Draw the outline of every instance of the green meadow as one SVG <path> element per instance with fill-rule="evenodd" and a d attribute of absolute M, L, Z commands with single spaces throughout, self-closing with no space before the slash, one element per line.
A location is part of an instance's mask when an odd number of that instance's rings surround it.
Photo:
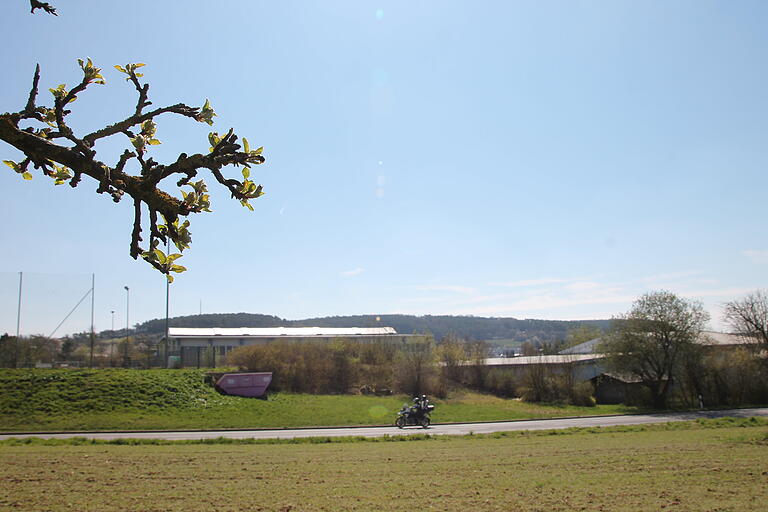
<path fill-rule="evenodd" d="M 265 399 L 251 399 L 221 395 L 205 382 L 205 370 L 110 370 L 0 370 L 0 431 L 110 430 L 280 428 L 320 426 L 380 425 L 393 423 L 396 412 L 409 396 L 314 395 L 273 392 Z M 465 391 L 457 391 L 444 400 L 434 400 L 437 406 L 433 422 L 456 422 L 489 421 L 628 413 L 637 409 L 620 406 L 583 407 L 533 404 Z"/>

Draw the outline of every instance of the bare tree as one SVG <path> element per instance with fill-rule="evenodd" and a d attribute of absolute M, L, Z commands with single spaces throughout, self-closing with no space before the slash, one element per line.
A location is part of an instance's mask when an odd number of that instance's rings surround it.
<path fill-rule="evenodd" d="M 724 305 L 724 320 L 733 330 L 737 334 L 753 342 L 755 347 L 759 350 L 768 350 L 768 293 L 762 290 L 758 290 L 739 300 L 728 302 Z"/>
<path fill-rule="evenodd" d="M 399 390 L 413 396 L 425 393 L 434 394 L 437 369 L 435 365 L 434 343 L 431 336 L 425 336 L 421 339 L 415 338 L 402 348 L 398 354 L 396 368 L 396 379 Z"/>
<path fill-rule="evenodd" d="M 97 193 L 107 194 L 117 203 L 127 194 L 133 201 L 134 217 L 129 254 L 135 259 L 141 257 L 172 280 L 170 273 L 186 270 L 175 262 L 191 242 L 188 220 L 179 220 L 191 214 L 211 211 L 207 184 L 201 179 L 195 180 L 199 171 L 206 171 L 236 199 L 252 211 L 249 201 L 262 196 L 262 187 L 250 180 L 250 166 L 264 163 L 263 148 L 251 150 L 246 139 L 240 145 L 232 128 L 222 136 L 215 132 L 208 134 L 209 149 L 207 153 L 180 154 L 174 163 L 159 164 L 149 154 L 151 147 L 158 144 L 156 119 L 164 114 L 174 114 L 212 125 L 215 113 L 208 100 L 199 108 L 180 103 L 150 110 L 149 85 L 142 82 L 141 63 L 115 67 L 135 89 L 139 99 L 125 118 L 85 135 L 77 135 L 67 122 L 68 108 L 90 85 L 106 83 L 99 69 L 88 59 L 78 61 L 83 73 L 82 81 L 68 91 L 64 83 L 50 90 L 54 100 L 52 107 L 36 105 L 41 69 L 37 66 L 26 105 L 17 112 L 0 114 L 0 139 L 21 151 L 26 158 L 18 162 L 4 159 L 5 164 L 27 180 L 32 179 L 31 167 L 38 169 L 58 185 L 66 183 L 75 188 L 85 174 L 98 182 Z M 112 136 L 125 136 L 130 144 L 112 166 L 97 159 L 94 147 L 97 142 Z M 221 170 L 227 165 L 242 166 L 242 179 L 226 178 Z M 173 188 L 179 197 L 160 189 L 160 183 L 175 179 Z M 159 248 L 170 239 L 179 253 L 166 254 Z M 141 246 L 143 223 L 149 230 L 148 244 Z M 149 216 L 141 218 L 144 210 Z"/>
<path fill-rule="evenodd" d="M 437 358 L 441 364 L 441 369 L 442 373 L 445 378 L 454 382 L 461 382 L 465 366 L 468 358 L 464 341 L 452 333 L 448 333 L 436 347 L 435 352 Z"/>
<path fill-rule="evenodd" d="M 639 298 L 628 313 L 616 319 L 612 329 L 601 344 L 600 351 L 607 355 L 606 363 L 609 368 L 617 372 L 636 376 L 650 392 L 653 406 L 657 408 L 665 408 L 673 383 L 682 373 L 686 364 L 701 356 L 697 341 L 709 318 L 700 303 L 683 299 L 670 292 L 660 291 L 646 294 Z"/>

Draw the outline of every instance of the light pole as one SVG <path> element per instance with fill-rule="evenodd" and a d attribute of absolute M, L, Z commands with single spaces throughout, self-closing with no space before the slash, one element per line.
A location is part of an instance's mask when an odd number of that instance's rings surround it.
<path fill-rule="evenodd" d="M 165 331 L 164 344 L 163 359 L 161 362 L 161 368 L 168 368 L 169 338 L 169 292 L 170 280 L 166 277 L 166 300 L 165 323 Z M 170 237 L 168 237 L 166 243 L 166 253 L 170 255 Z M 159 347 L 158 350 L 159 353 Z"/>
<path fill-rule="evenodd" d="M 166 304 L 165 327 L 164 345 L 163 360 L 160 367 L 164 368 L 168 368 L 169 341 L 169 287 L 170 283 L 166 278 Z"/>
<path fill-rule="evenodd" d="M 123 286 L 126 291 L 126 334 L 124 356 L 124 366 L 128 366 L 129 348 L 129 301 L 130 291 L 128 286 Z"/>
<path fill-rule="evenodd" d="M 19 338 L 20 336 L 20 316 L 21 312 L 22 292 L 23 276 L 23 272 L 19 272 L 19 283 L 18 306 L 17 314 L 16 335 L 15 340 L 14 353 L 13 368 L 17 368 L 19 364 L 20 350 Z"/>
<path fill-rule="evenodd" d="M 95 307 L 95 274 L 92 274 L 92 284 L 90 292 L 91 296 L 91 321 L 90 344 L 90 349 L 89 368 L 93 367 L 94 354 L 95 338 L 94 315 Z"/>
<path fill-rule="evenodd" d="M 114 366 L 114 315 L 115 311 L 111 309 L 110 314 L 111 312 L 111 329 L 113 338 L 110 344 L 110 366 Z"/>

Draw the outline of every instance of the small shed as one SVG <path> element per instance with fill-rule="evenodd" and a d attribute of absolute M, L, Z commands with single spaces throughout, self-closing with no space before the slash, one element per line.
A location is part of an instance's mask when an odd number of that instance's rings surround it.
<path fill-rule="evenodd" d="M 642 384 L 640 379 L 634 376 L 612 373 L 601 373 L 591 379 L 594 389 L 594 395 L 598 404 L 611 404 L 628 403 L 636 399 L 641 391 Z"/>

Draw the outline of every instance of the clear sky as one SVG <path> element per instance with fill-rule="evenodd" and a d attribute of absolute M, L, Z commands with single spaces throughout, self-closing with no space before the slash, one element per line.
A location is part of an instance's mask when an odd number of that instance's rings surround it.
<path fill-rule="evenodd" d="M 102 69 L 108 85 L 91 87 L 73 106 L 70 124 L 82 133 L 127 117 L 135 105 L 135 92 L 112 66 L 142 61 L 155 107 L 181 102 L 197 106 L 209 98 L 218 115 L 214 128 L 222 132 L 233 126 L 255 146 L 264 145 L 267 162 L 253 173 L 266 192 L 250 213 L 212 184 L 214 213 L 192 216 L 193 245 L 180 262 L 190 269 L 171 285 L 171 315 L 244 311 L 293 318 L 353 314 L 443 314 L 558 319 L 607 318 L 626 311 L 638 294 L 663 288 L 704 302 L 718 328 L 721 304 L 768 285 L 768 30 L 768 3 L 761 1 L 364 1 L 187 1 L 183 2 L 52 0 L 60 16 L 30 15 L 27 0 L 3 1 L 0 31 L 7 42 L 1 55 L 0 112 L 24 107 L 36 61 L 42 66 L 42 99 L 49 100 L 48 88 L 80 81 L 78 58 L 90 57 Z M 20 332 L 49 334 L 90 287 L 91 272 L 96 274 L 96 328 L 125 325 L 126 285 L 130 287 L 130 324 L 164 316 L 165 286 L 162 275 L 128 256 L 133 208 L 94 193 L 97 184 L 86 178 L 75 191 L 38 175 L 29 183 L 7 169 L 0 173 L 0 332 L 15 332 L 19 272 L 25 272 Z M 159 120 L 155 158 L 166 163 L 182 152 L 207 152 L 208 125 L 167 117 Z M 58 333 L 89 329 L 89 308 L 82 306 Z M 98 147 L 100 159 L 114 163 L 126 139 Z M 0 158 L 21 160 L 17 151 L 0 142 Z"/>

